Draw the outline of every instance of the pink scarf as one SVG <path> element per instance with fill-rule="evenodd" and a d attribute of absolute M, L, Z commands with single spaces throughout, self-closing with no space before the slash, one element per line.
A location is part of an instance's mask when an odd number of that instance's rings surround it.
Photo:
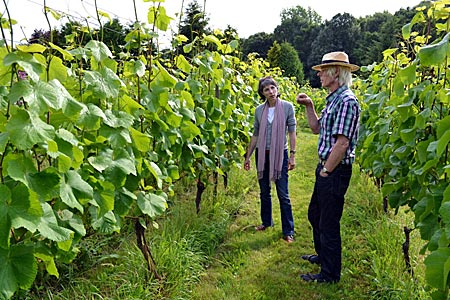
<path fill-rule="evenodd" d="M 281 177 L 281 173 L 284 156 L 284 150 L 286 130 L 286 124 L 284 108 L 280 99 L 277 99 L 275 105 L 274 118 L 272 122 L 272 129 L 269 162 L 270 162 L 269 177 L 271 181 L 275 181 Z M 257 170 L 259 179 L 263 178 L 264 165 L 266 154 L 265 155 L 266 145 L 266 141 L 269 105 L 267 101 L 266 102 L 262 114 L 260 122 L 260 127 L 258 141 L 258 165 Z"/>

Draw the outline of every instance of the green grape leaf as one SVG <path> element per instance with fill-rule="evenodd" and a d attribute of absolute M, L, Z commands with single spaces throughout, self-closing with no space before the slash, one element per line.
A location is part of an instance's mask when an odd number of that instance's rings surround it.
<path fill-rule="evenodd" d="M 421 65 L 426 66 L 437 66 L 443 63 L 447 57 L 449 50 L 449 39 L 450 33 L 447 33 L 441 41 L 435 44 L 425 46 L 420 49 L 418 54 L 419 56 Z"/>
<path fill-rule="evenodd" d="M 150 137 L 146 134 L 139 131 L 131 127 L 129 129 L 131 136 L 132 141 L 134 146 L 141 152 L 146 152 L 150 151 L 150 141 L 151 143 Z"/>
<path fill-rule="evenodd" d="M 180 128 L 182 136 L 184 140 L 191 140 L 195 137 L 201 135 L 201 131 L 200 130 L 195 124 L 190 121 L 185 121 L 181 124 L 181 128 Z"/>
<path fill-rule="evenodd" d="M 116 128 L 122 127 L 123 128 L 127 128 L 133 125 L 134 119 L 130 114 L 120 111 L 116 111 L 106 110 L 104 113 L 106 118 L 104 119 L 104 123 L 111 127 Z"/>
<path fill-rule="evenodd" d="M 439 157 L 441 157 L 444 153 L 447 148 L 447 147 L 450 142 L 450 129 L 446 131 L 437 141 L 436 155 Z"/>
<path fill-rule="evenodd" d="M 81 111 L 87 111 L 86 105 L 74 99 L 70 93 L 66 89 L 58 80 L 51 80 L 49 83 L 54 90 L 57 98 L 58 103 L 60 104 L 65 117 L 69 118 L 73 122 L 77 121 Z"/>
<path fill-rule="evenodd" d="M 8 214 L 11 220 L 11 226 L 14 228 L 25 228 L 31 232 L 35 232 L 39 224 L 41 218 L 43 214 L 43 211 L 39 199 L 35 193 L 30 193 L 30 191 L 24 184 L 19 184 L 11 190 L 11 204 L 8 208 Z"/>
<path fill-rule="evenodd" d="M 399 70 L 398 73 L 398 75 L 403 84 L 408 85 L 412 84 L 415 82 L 416 78 L 417 62 L 414 62 L 408 66 Z"/>
<path fill-rule="evenodd" d="M 18 245 L 12 245 L 11 248 L 6 249 L 0 248 L 0 295 L 2 299 L 10 299 L 19 288 L 24 289 L 29 289 L 33 283 L 37 274 L 37 263 L 33 253 L 33 246 L 20 244 Z"/>
<path fill-rule="evenodd" d="M 146 67 L 144 63 L 140 60 L 135 60 L 133 66 L 133 70 L 134 74 L 135 74 L 139 77 L 143 77 L 145 75 Z"/>
<path fill-rule="evenodd" d="M 51 48 L 56 50 L 63 55 L 63 59 L 69 61 L 73 60 L 74 58 L 72 54 L 66 50 L 65 50 L 58 46 L 50 42 L 48 42 Z M 55 57 L 56 56 L 52 57 L 55 58 Z"/>
<path fill-rule="evenodd" d="M 65 82 L 67 80 L 68 76 L 67 68 L 64 64 L 61 58 L 54 56 L 53 56 L 50 62 L 49 69 L 49 80 L 57 80 L 61 82 Z"/>
<path fill-rule="evenodd" d="M 71 211 L 67 209 L 62 209 L 64 210 L 58 210 L 57 213 L 58 217 L 62 224 L 69 225 L 64 227 L 69 227 L 73 229 L 79 234 L 83 237 L 86 233 L 86 230 L 84 226 L 83 221 L 80 216 L 75 214 Z M 70 249 L 70 243 L 69 245 L 69 249 L 65 250 L 67 251 L 71 250 Z M 62 245 L 59 244 L 60 249 Z M 66 242 L 62 242 L 60 243 L 64 243 Z"/>
<path fill-rule="evenodd" d="M 93 200 L 89 202 L 100 209 L 97 213 L 98 213 L 97 217 L 101 217 L 108 212 L 114 210 L 115 192 L 115 186 L 111 182 L 105 181 L 98 181 L 94 188 L 94 195 Z"/>
<path fill-rule="evenodd" d="M 166 210 L 167 206 L 167 204 L 166 199 L 161 196 L 151 193 L 147 193 L 139 192 L 137 196 L 137 202 L 139 209 L 140 207 L 141 212 L 147 215 L 153 219 L 158 216 L 162 215 L 162 213 Z"/>
<path fill-rule="evenodd" d="M 83 212 L 83 208 L 79 201 L 79 199 L 89 200 L 93 199 L 93 188 L 85 181 L 82 178 L 77 172 L 72 170 L 73 171 L 69 171 L 63 176 L 60 187 L 60 196 L 62 201 L 70 207 L 78 209 L 81 212 Z"/>
<path fill-rule="evenodd" d="M 123 111 L 129 114 L 134 114 L 141 110 L 144 110 L 144 107 L 138 103 L 138 102 L 127 95 L 123 95 L 119 101 L 120 101 L 120 106 L 122 107 Z"/>
<path fill-rule="evenodd" d="M 89 103 L 86 110 L 81 111 L 79 122 L 80 126 L 87 130 L 97 130 L 100 128 L 102 120 L 106 119 L 106 116 L 102 110 L 97 106 L 93 104 Z"/>
<path fill-rule="evenodd" d="M 11 226 L 11 220 L 8 214 L 9 206 L 12 200 L 11 192 L 8 187 L 4 185 L 0 185 L 0 249 L 5 247 L 5 249 L 9 247 L 9 243 Z"/>
<path fill-rule="evenodd" d="M 86 44 L 85 48 L 90 50 L 90 51 L 96 62 L 102 62 L 113 56 L 112 53 L 106 45 L 102 42 L 95 40 L 91 40 Z"/>
<path fill-rule="evenodd" d="M 115 213 L 122 217 L 129 213 L 131 207 L 133 203 L 137 200 L 137 196 L 133 193 L 129 191 L 125 188 L 123 188 L 116 192 L 114 208 Z"/>
<path fill-rule="evenodd" d="M 0 132 L 0 154 L 2 154 L 5 149 L 6 146 L 9 140 L 9 133 L 5 132 Z"/>
<path fill-rule="evenodd" d="M 85 71 L 85 75 L 84 80 L 87 89 L 92 91 L 96 97 L 101 98 L 117 98 L 119 93 L 120 80 L 114 72 L 108 68 L 103 68 L 99 71 Z"/>
<path fill-rule="evenodd" d="M 44 69 L 43 65 L 34 58 L 32 54 L 23 52 L 12 52 L 4 57 L 3 64 L 6 66 L 10 66 L 16 62 L 26 73 L 29 78 L 35 82 L 38 82 L 40 79 L 40 75 Z"/>
<path fill-rule="evenodd" d="M 450 126 L 450 116 L 447 116 L 437 122 L 437 137 L 440 138 L 449 130 Z"/>
<path fill-rule="evenodd" d="M 447 281 L 449 269 L 450 257 L 450 249 L 446 248 L 441 248 L 431 253 L 431 254 L 426 257 L 424 261 L 426 268 L 425 276 L 428 284 L 433 287 L 443 290 L 447 289 Z"/>
<path fill-rule="evenodd" d="M 44 262 L 46 270 L 49 274 L 57 277 L 58 279 L 59 277 L 59 273 L 56 266 L 53 256 L 47 254 L 35 252 L 35 256 Z"/>
<path fill-rule="evenodd" d="M 66 228 L 59 226 L 58 222 L 50 204 L 46 203 L 41 203 L 42 208 L 44 213 L 38 226 L 38 229 L 42 236 L 49 239 L 53 241 L 60 242 L 70 240 L 71 238 L 72 231 Z"/>
<path fill-rule="evenodd" d="M 17 45 L 17 49 L 23 52 L 32 53 L 42 53 L 48 49 L 44 46 L 39 44 L 30 44 L 28 45 Z"/>
<path fill-rule="evenodd" d="M 105 170 L 110 167 L 116 167 L 123 171 L 126 174 L 131 174 L 136 175 L 136 169 L 134 159 L 134 157 L 128 153 L 125 149 L 121 148 L 114 149 L 116 150 L 107 149 L 96 156 L 92 156 L 88 158 L 89 163 L 98 171 L 101 172 Z"/>
<path fill-rule="evenodd" d="M 175 60 L 176 62 L 176 66 L 184 72 L 188 74 L 189 73 L 191 72 L 192 68 L 191 64 L 190 64 L 184 56 L 180 54 L 180 55 L 177 56 Z"/>
<path fill-rule="evenodd" d="M 43 143 L 54 138 L 55 134 L 53 126 L 49 125 L 42 121 L 38 116 L 30 115 L 28 111 L 22 110 L 18 110 L 16 114 L 12 116 L 10 120 L 6 126 L 6 131 L 9 133 L 11 142 L 20 150 L 24 150 L 31 149 L 35 144 L 39 143 Z"/>
<path fill-rule="evenodd" d="M 11 103 L 17 103 L 21 101 L 26 98 L 26 99 L 30 98 L 33 93 L 33 87 L 30 81 L 26 80 L 21 80 L 21 81 L 14 83 L 11 88 L 9 95 L 8 93 L 8 98 Z"/>
<path fill-rule="evenodd" d="M 156 77 L 157 83 L 162 87 L 167 87 L 171 88 L 175 87 L 176 84 L 178 80 L 173 76 L 163 67 L 159 61 L 156 61 L 156 65 L 157 65 L 159 71 L 157 76 Z"/>
<path fill-rule="evenodd" d="M 55 110 L 58 110 L 62 108 L 62 104 L 58 100 L 57 91 L 53 87 L 53 86 L 48 83 L 43 81 L 39 81 L 33 88 L 33 93 L 28 96 L 24 96 L 24 100 L 29 104 L 31 109 L 39 112 L 40 113 L 45 113 L 51 108 Z"/>
<path fill-rule="evenodd" d="M 151 6 L 149 10 L 147 15 L 148 23 L 150 24 L 154 24 L 159 30 L 163 31 L 167 31 L 168 27 L 173 19 L 166 14 L 166 9 L 162 6 Z"/>
<path fill-rule="evenodd" d="M 176 165 L 171 165 L 167 167 L 167 172 L 168 176 L 174 180 L 178 180 L 180 177 L 179 167 Z"/>
<path fill-rule="evenodd" d="M 136 170 L 135 159 L 133 153 L 130 154 L 125 148 L 114 149 L 114 165 L 120 169 L 126 174 L 131 174 L 136 176 L 137 175 Z"/>
<path fill-rule="evenodd" d="M 118 232 L 120 230 L 120 226 L 118 224 L 118 220 L 112 211 L 109 211 L 104 214 L 100 216 L 98 216 L 98 209 L 92 206 L 89 210 L 91 214 L 93 220 L 92 224 L 93 228 L 97 230 L 99 232 L 105 234 L 110 234 L 114 232 Z"/>
<path fill-rule="evenodd" d="M 59 196 L 59 184 L 61 179 L 60 175 L 58 171 L 52 167 L 49 167 L 38 173 L 30 173 L 27 177 L 30 189 L 36 192 L 39 196 L 41 200 L 47 201 Z"/>
<path fill-rule="evenodd" d="M 132 142 L 131 137 L 128 130 L 123 128 L 112 128 L 108 126 L 102 126 L 99 131 L 100 135 L 107 138 L 113 148 L 119 148 L 131 143 Z"/>
<path fill-rule="evenodd" d="M 19 181 L 28 186 L 28 174 L 38 172 L 31 158 L 19 155 L 8 155 L 6 163 L 6 168 L 10 177 L 15 180 Z"/>

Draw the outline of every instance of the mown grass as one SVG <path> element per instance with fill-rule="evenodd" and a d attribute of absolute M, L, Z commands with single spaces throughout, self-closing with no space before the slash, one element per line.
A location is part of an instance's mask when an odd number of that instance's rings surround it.
<path fill-rule="evenodd" d="M 282 240 L 279 207 L 275 196 L 273 216 L 276 226 L 263 232 L 254 232 L 254 226 L 260 223 L 259 212 L 259 191 L 255 171 L 234 170 L 229 177 L 229 186 L 226 190 L 220 184 L 218 194 L 214 196 L 212 185 L 204 192 L 201 212 L 197 215 L 195 211 L 195 186 L 181 183 L 165 218 L 158 221 L 160 228 L 148 230 L 147 239 L 161 277 L 159 281 L 149 276 L 142 254 L 137 247 L 131 225 L 120 234 L 112 237 L 91 236 L 81 244 L 79 257 L 72 265 L 60 266 L 61 278 L 37 282 L 32 291 L 16 295 L 17 299 L 228 299 L 309 299 L 429 299 L 424 282 L 424 268 L 419 250 L 423 243 L 416 232 L 412 231 L 410 252 L 414 277 L 406 270 L 402 249 L 404 226 L 413 227 L 412 216 L 402 210 L 396 215 L 383 213 L 381 195 L 370 179 L 359 171 L 355 164 L 351 184 L 347 196 L 341 226 L 343 245 L 343 265 L 341 282 L 335 285 L 305 283 L 299 277 L 299 273 L 318 272 L 319 268 L 300 259 L 301 254 L 313 253 L 311 229 L 307 219 L 307 209 L 314 182 L 317 137 L 306 132 L 298 132 L 297 167 L 290 174 L 290 191 L 293 207 L 296 232 L 294 243 L 288 244 Z"/>

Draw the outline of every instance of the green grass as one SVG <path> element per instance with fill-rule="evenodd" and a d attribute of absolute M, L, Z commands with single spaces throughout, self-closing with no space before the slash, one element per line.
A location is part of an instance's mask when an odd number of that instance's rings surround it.
<path fill-rule="evenodd" d="M 220 184 L 218 195 L 214 196 L 212 184 L 205 191 L 200 215 L 195 214 L 195 185 L 180 184 L 165 218 L 158 221 L 159 228 L 147 230 L 147 241 L 156 262 L 156 268 L 162 279 L 158 281 L 148 276 L 147 268 L 130 226 L 120 234 L 112 237 L 92 236 L 84 240 L 80 246 L 80 255 L 73 264 L 58 267 L 61 275 L 59 279 L 43 277 L 31 291 L 17 294 L 15 299 L 239 299 L 309 299 L 430 299 L 425 290 L 423 257 L 418 253 L 423 244 L 416 231 L 412 231 L 410 254 L 414 272 L 414 279 L 405 269 L 402 250 L 404 226 L 413 227 L 413 216 L 401 210 L 398 215 L 383 213 L 381 195 L 370 179 L 359 171 L 355 164 L 351 185 L 347 194 L 341 226 L 343 245 L 343 265 L 341 282 L 335 285 L 307 283 L 298 278 L 300 273 L 319 272 L 319 267 L 302 260 L 300 255 L 314 253 L 310 226 L 307 220 L 307 209 L 314 182 L 317 136 L 299 131 L 295 170 L 290 172 L 289 185 L 294 214 L 296 232 L 294 243 L 288 244 L 282 240 L 279 207 L 275 193 L 273 211 L 275 226 L 263 232 L 254 232 L 254 226 L 260 224 L 259 209 L 259 192 L 255 170 L 245 171 L 236 168 L 229 177 L 229 186 L 226 190 Z"/>

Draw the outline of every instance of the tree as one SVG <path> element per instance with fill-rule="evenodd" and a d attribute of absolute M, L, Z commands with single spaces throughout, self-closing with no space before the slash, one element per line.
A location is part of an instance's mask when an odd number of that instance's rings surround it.
<path fill-rule="evenodd" d="M 29 44 L 37 44 L 37 43 L 41 44 L 45 44 L 51 41 L 51 32 L 49 31 L 45 31 L 42 29 L 35 29 L 32 34 L 28 41 Z"/>
<path fill-rule="evenodd" d="M 269 50 L 273 44 L 274 40 L 273 34 L 269 34 L 264 32 L 260 32 L 250 36 L 246 39 L 242 39 L 242 47 L 243 57 L 247 57 L 248 54 L 253 53 L 258 53 L 260 57 L 264 59 L 267 58 L 267 54 Z"/>
<path fill-rule="evenodd" d="M 110 22 L 106 23 L 103 27 L 103 31 L 102 40 L 109 48 L 113 53 L 120 53 L 122 46 L 126 45 L 125 39 L 126 35 L 130 32 L 130 28 L 125 28 L 116 17 Z"/>
<path fill-rule="evenodd" d="M 361 31 L 360 40 L 357 47 L 354 52 L 354 53 L 361 65 L 369 65 L 375 62 L 380 62 L 383 58 L 382 52 L 386 49 L 394 46 L 397 40 L 395 34 L 393 23 L 394 16 L 387 11 L 382 13 L 377 13 L 371 16 L 368 16 L 359 20 Z"/>
<path fill-rule="evenodd" d="M 283 72 L 285 76 L 292 77 L 296 78 L 297 82 L 302 83 L 304 79 L 303 65 L 299 58 L 298 54 L 294 47 L 290 44 L 286 42 L 279 44 L 276 40 L 273 45 L 269 51 L 267 59 L 272 67 L 279 67 Z"/>
<path fill-rule="evenodd" d="M 211 31 L 208 27 L 209 18 L 205 16 L 205 14 L 202 8 L 198 3 L 197 0 L 192 1 L 194 2 L 189 3 L 187 7 L 183 18 L 180 24 L 179 30 L 179 34 L 184 36 L 189 40 L 178 47 L 178 51 L 182 53 L 182 48 L 184 44 L 190 43 L 194 41 L 196 37 L 200 37 L 205 34 L 209 34 Z"/>
<path fill-rule="evenodd" d="M 330 21 L 325 22 L 325 24 L 320 30 L 312 44 L 311 52 L 310 52 L 307 63 L 310 66 L 320 63 L 323 54 L 334 51 L 345 51 L 349 56 L 349 60 L 353 63 L 360 64 L 359 58 L 354 55 L 355 51 L 357 48 L 360 37 L 360 28 L 357 19 L 347 13 L 335 15 Z M 309 70 L 307 75 L 313 87 L 319 87 L 320 83 L 316 75 L 315 71 Z"/>
<path fill-rule="evenodd" d="M 314 35 L 313 34 L 316 28 L 320 27 L 322 20 L 319 14 L 310 8 L 306 9 L 300 6 L 282 10 L 281 17 L 281 24 L 276 27 L 274 31 L 274 35 L 276 40 L 281 43 L 284 42 L 289 42 L 297 51 L 301 61 L 306 61 L 311 50 L 311 46 Z"/>

